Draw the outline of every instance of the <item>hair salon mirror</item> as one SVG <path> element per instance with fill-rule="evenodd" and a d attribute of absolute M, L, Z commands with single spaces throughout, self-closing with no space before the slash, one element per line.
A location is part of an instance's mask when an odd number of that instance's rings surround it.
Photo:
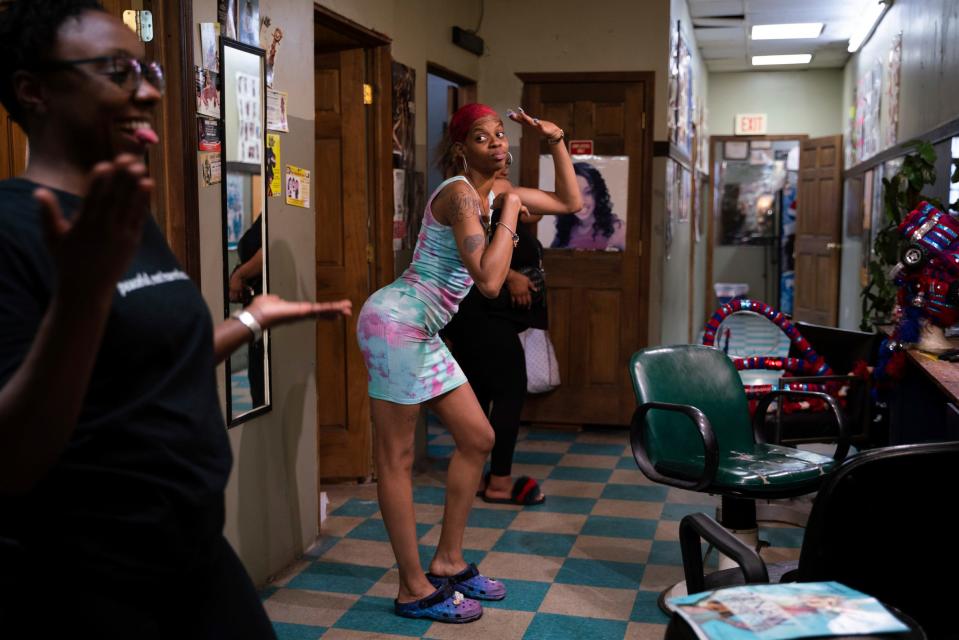
<path fill-rule="evenodd" d="M 223 88 L 221 103 L 223 127 L 222 164 L 226 170 L 222 186 L 225 317 L 229 317 L 251 301 L 252 297 L 268 291 L 267 225 L 266 186 L 272 177 L 266 174 L 274 168 L 265 159 L 265 76 L 264 51 L 223 37 L 221 56 Z M 227 423 L 231 426 L 270 410 L 271 401 L 269 332 L 265 332 L 261 339 L 235 351 L 226 362 L 226 393 Z"/>

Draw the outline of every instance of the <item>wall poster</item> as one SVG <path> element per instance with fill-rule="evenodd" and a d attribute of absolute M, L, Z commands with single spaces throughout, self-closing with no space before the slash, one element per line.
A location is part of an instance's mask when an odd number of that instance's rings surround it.
<path fill-rule="evenodd" d="M 583 199 L 583 207 L 577 214 L 558 216 L 547 216 L 536 225 L 538 238 L 545 248 L 618 251 L 625 250 L 626 235 L 629 156 L 576 155 L 572 158 L 577 179 Z M 539 188 L 548 191 L 554 191 L 555 179 L 552 155 L 544 154 L 539 157 Z"/>
<path fill-rule="evenodd" d="M 236 106 L 238 115 L 237 130 L 237 150 L 239 162 L 260 165 L 263 155 L 263 139 L 259 77 L 237 71 L 236 78 Z"/>

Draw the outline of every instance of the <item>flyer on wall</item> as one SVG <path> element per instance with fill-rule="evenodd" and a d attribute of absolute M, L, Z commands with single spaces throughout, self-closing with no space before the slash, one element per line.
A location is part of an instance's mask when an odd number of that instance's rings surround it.
<path fill-rule="evenodd" d="M 269 180 L 267 187 L 267 196 L 271 197 L 282 195 L 282 180 L 279 169 L 281 166 L 280 136 L 276 134 L 267 134 L 266 139 L 266 169 Z"/>
<path fill-rule="evenodd" d="M 221 154 L 218 152 L 204 152 L 200 154 L 200 160 L 201 172 L 204 184 L 210 186 L 220 183 L 222 179 L 221 164 Z"/>
<path fill-rule="evenodd" d="M 287 165 L 286 182 L 286 203 L 289 205 L 305 208 L 310 208 L 310 170 L 291 165 Z"/>
<path fill-rule="evenodd" d="M 196 79 L 196 90 L 197 114 L 214 118 L 220 118 L 221 114 L 220 103 L 220 93 L 217 80 L 218 74 L 206 69 L 195 67 Z"/>
<path fill-rule="evenodd" d="M 267 89 L 267 129 L 275 131 L 285 132 L 289 131 L 288 119 L 287 115 L 288 93 L 284 92 Z"/>
<path fill-rule="evenodd" d="M 238 132 L 237 141 L 237 154 L 240 162 L 259 165 L 262 161 L 263 133 L 261 129 L 261 102 L 259 94 L 259 77 L 237 71 L 236 78 L 236 106 L 238 115 L 237 128 Z"/>
<path fill-rule="evenodd" d="M 203 117 L 197 118 L 198 130 L 198 150 L 209 152 L 221 152 L 221 145 L 220 120 Z"/>

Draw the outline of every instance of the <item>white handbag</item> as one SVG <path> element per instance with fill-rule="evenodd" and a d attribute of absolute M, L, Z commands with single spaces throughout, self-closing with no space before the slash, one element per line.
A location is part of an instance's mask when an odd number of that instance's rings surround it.
<path fill-rule="evenodd" d="M 532 393 L 544 393 L 552 390 L 560 385 L 559 367 L 554 348 L 546 330 L 531 328 L 519 333 L 519 337 L 524 349 L 527 375 L 527 392 Z"/>

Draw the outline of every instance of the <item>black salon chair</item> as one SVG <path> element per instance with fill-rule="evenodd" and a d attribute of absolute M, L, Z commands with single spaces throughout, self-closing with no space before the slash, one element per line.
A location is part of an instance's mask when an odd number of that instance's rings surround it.
<path fill-rule="evenodd" d="M 931 638 L 956 637 L 953 578 L 959 574 L 959 556 L 953 548 L 949 512 L 959 501 L 955 471 L 959 466 L 959 442 L 895 446 L 867 451 L 850 457 L 826 478 L 813 504 L 798 562 L 765 565 L 755 550 L 739 541 L 705 513 L 685 516 L 680 524 L 680 538 L 687 589 L 692 593 L 743 582 L 754 583 L 789 581 L 837 581 L 870 595 L 915 619 Z M 735 561 L 739 567 L 704 575 L 700 543 L 705 539 Z"/>
<path fill-rule="evenodd" d="M 643 474 L 655 482 L 683 489 L 722 496 L 721 519 L 724 526 L 757 541 L 756 501 L 795 497 L 815 492 L 828 472 L 845 457 L 848 448 L 843 420 L 835 399 L 825 394 L 802 391 L 774 391 L 760 399 L 760 407 L 767 406 L 774 399 L 786 397 L 817 398 L 831 408 L 818 419 L 829 421 L 842 442 L 832 458 L 766 442 L 761 417 L 751 423 L 746 395 L 739 375 L 729 358 L 718 349 L 697 345 L 678 345 L 645 349 L 633 355 L 630 370 L 638 405 L 632 420 L 630 439 L 635 460 Z"/>
<path fill-rule="evenodd" d="M 787 378 L 789 382 L 820 384 L 829 382 L 841 385 L 847 390 L 841 406 L 850 441 L 859 447 L 885 443 L 885 437 L 872 427 L 873 411 L 869 380 L 849 375 L 860 360 L 870 366 L 875 365 L 881 340 L 879 334 L 848 330 L 797 321 L 794 326 L 813 348 L 830 366 L 835 375 L 825 377 L 805 376 Z M 764 427 L 764 434 L 768 441 L 792 446 L 815 442 L 835 442 L 837 438 L 830 425 L 813 412 L 801 411 L 787 414 L 778 411 L 768 414 Z M 790 357 L 803 357 L 793 347 Z"/>

